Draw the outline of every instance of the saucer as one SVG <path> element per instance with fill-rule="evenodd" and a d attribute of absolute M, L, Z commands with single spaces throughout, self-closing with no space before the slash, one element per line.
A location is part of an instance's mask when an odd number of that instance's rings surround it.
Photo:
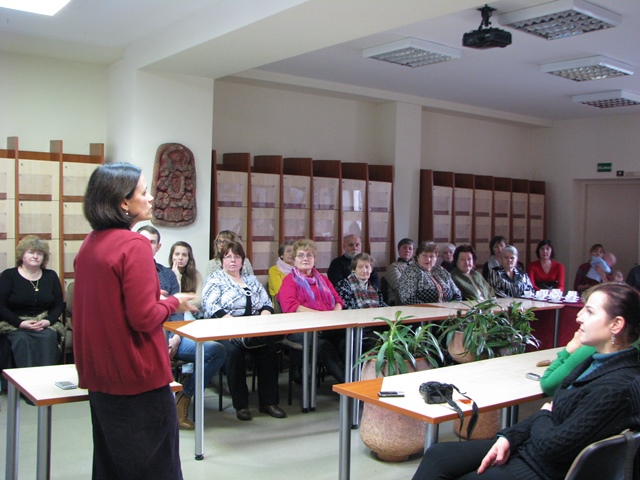
<path fill-rule="evenodd" d="M 579 301 L 579 299 L 577 298 L 574 300 L 566 299 L 565 297 L 564 302 L 567 303 L 578 303 Z"/>

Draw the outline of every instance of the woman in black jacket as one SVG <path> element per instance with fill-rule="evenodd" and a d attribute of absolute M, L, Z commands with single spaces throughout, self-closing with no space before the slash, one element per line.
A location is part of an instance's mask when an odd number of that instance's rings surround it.
<path fill-rule="evenodd" d="M 523 480 L 534 479 L 559 480 L 564 478 L 574 459 L 583 448 L 594 442 L 622 432 L 626 428 L 640 428 L 640 367 L 638 363 L 638 350 L 630 345 L 640 336 L 640 293 L 625 284 L 603 283 L 588 290 L 584 308 L 578 313 L 579 337 L 582 344 L 596 347 L 596 353 L 574 369 L 562 383 L 552 402 L 546 403 L 539 411 L 523 421 L 498 433 L 496 440 L 436 444 L 427 450 L 413 480 L 441 479 L 488 480 L 514 479 Z"/>

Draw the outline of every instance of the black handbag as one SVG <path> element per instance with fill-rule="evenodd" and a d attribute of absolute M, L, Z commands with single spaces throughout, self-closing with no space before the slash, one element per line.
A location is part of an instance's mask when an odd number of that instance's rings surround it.
<path fill-rule="evenodd" d="M 470 439 L 478 420 L 479 411 L 476 402 L 458 389 L 455 385 L 432 381 L 421 384 L 419 388 L 420 393 L 426 404 L 437 404 L 446 403 L 450 405 L 457 413 L 460 421 L 460 425 L 458 435 L 461 439 L 461 434 L 464 423 L 464 415 L 461 409 L 453 399 L 453 391 L 454 389 L 461 395 L 471 401 L 472 407 L 472 414 L 467 427 L 467 434 L 466 438 Z"/>

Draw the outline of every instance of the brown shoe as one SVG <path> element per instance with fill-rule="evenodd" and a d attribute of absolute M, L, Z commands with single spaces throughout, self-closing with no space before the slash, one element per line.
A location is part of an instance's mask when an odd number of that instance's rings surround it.
<path fill-rule="evenodd" d="M 188 409 L 192 399 L 180 393 L 179 393 L 177 397 L 176 408 L 177 409 L 178 425 L 179 429 L 190 430 L 194 430 L 196 425 L 188 419 Z"/>
<path fill-rule="evenodd" d="M 271 416 L 275 418 L 284 418 L 287 416 L 285 411 L 281 409 L 278 405 L 267 405 L 269 406 L 260 407 L 259 411 L 262 413 L 266 413 Z"/>

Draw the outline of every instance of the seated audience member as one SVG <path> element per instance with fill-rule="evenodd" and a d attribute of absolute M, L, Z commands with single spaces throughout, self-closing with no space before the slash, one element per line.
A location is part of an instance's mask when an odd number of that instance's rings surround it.
<path fill-rule="evenodd" d="M 624 282 L 624 276 L 621 270 L 614 270 L 611 276 L 611 281 L 619 283 Z"/>
<path fill-rule="evenodd" d="M 558 353 L 556 358 L 545 371 L 540 381 L 540 385 L 544 393 L 549 396 L 553 396 L 556 390 L 561 384 L 564 379 L 580 364 L 596 352 L 595 347 L 584 345 L 580 342 L 580 331 L 578 330 L 567 344 L 565 348 Z"/>
<path fill-rule="evenodd" d="M 635 265 L 637 266 L 632 267 L 628 274 L 626 279 L 626 283 L 640 291 L 640 265 Z"/>
<path fill-rule="evenodd" d="M 351 272 L 351 261 L 355 255 L 361 252 L 361 241 L 360 237 L 354 234 L 344 236 L 343 241 L 343 255 L 332 260 L 327 272 L 327 276 L 334 287 L 335 288 L 340 281 L 349 276 Z M 370 282 L 379 289 L 380 287 L 380 281 L 375 269 L 371 275 Z"/>
<path fill-rule="evenodd" d="M 463 300 L 472 300 L 481 302 L 494 297 L 493 291 L 491 287 L 482 276 L 481 274 L 474 269 L 476 259 L 476 255 L 475 251 L 471 245 L 462 245 L 457 247 L 454 253 L 454 260 L 455 266 L 451 272 L 451 277 L 461 293 Z"/>
<path fill-rule="evenodd" d="M 383 286 L 386 286 L 386 300 L 389 305 L 399 305 L 400 301 L 398 291 L 398 282 L 402 273 L 408 265 L 414 261 L 413 258 L 415 247 L 414 241 L 408 238 L 403 238 L 397 245 L 398 256 L 397 260 L 390 265 L 382 281 Z"/>
<path fill-rule="evenodd" d="M 483 266 L 482 273 L 483 276 L 488 282 L 491 272 L 494 268 L 501 267 L 501 257 L 502 251 L 507 245 L 507 241 L 505 237 L 501 236 L 494 236 L 490 242 L 490 249 L 491 255 L 487 261 Z"/>
<path fill-rule="evenodd" d="M 431 446 L 424 455 L 413 480 L 450 479 L 494 479 L 564 479 L 577 454 L 588 445 L 628 429 L 638 429 L 640 425 L 640 367 L 638 363 L 638 350 L 631 345 L 638 340 L 640 329 L 640 295 L 635 289 L 623 284 L 604 283 L 587 291 L 585 307 L 578 313 L 577 321 L 580 326 L 578 337 L 581 344 L 594 348 L 596 353 L 581 363 L 563 380 L 552 401 L 544 404 L 540 410 L 517 424 L 500 431 L 495 439 L 440 443 Z"/>
<path fill-rule="evenodd" d="M 161 234 L 156 228 L 150 225 L 146 225 L 139 228 L 137 232 L 149 239 L 154 257 L 154 260 L 160 284 L 161 294 L 166 297 L 180 292 L 180 285 L 175 274 L 171 269 L 160 264 L 155 260 L 155 256 L 161 248 Z M 174 312 L 169 319 L 171 321 L 184 319 L 184 314 L 176 312 Z"/>
<path fill-rule="evenodd" d="M 375 308 L 387 306 L 383 299 L 381 291 L 369 282 L 370 277 L 373 270 L 373 259 L 368 253 L 359 253 L 352 259 L 351 266 L 352 272 L 348 277 L 339 282 L 336 288 L 337 292 L 343 300 L 345 309 Z"/>
<path fill-rule="evenodd" d="M 453 281 L 450 274 L 443 268 L 436 265 L 437 259 L 437 245 L 433 242 L 422 242 L 418 247 L 416 253 L 416 262 L 408 265 L 399 280 L 398 288 L 401 304 L 413 304 L 454 301 L 462 299 L 461 293 Z"/>
<path fill-rule="evenodd" d="M 534 290 L 529 278 L 526 273 L 518 269 L 517 265 L 518 261 L 518 253 L 515 247 L 508 245 L 502 251 L 502 266 L 493 269 L 489 279 L 489 284 L 493 287 L 496 297 L 521 297 L 525 292 Z"/>
<path fill-rule="evenodd" d="M 274 299 L 279 291 L 284 277 L 290 273 L 294 263 L 293 248 L 294 240 L 287 240 L 278 248 L 278 259 L 275 265 L 271 266 L 268 272 L 268 289 L 270 297 Z"/>
<path fill-rule="evenodd" d="M 537 260 L 530 263 L 527 270 L 528 275 L 535 290 L 559 289 L 564 292 L 564 281 L 565 273 L 564 266 L 560 263 L 554 260 L 554 250 L 550 240 L 543 240 L 538 243 L 536 251 Z"/>
<path fill-rule="evenodd" d="M 451 272 L 455 265 L 454 259 L 453 259 L 456 246 L 451 243 L 444 243 L 439 249 L 440 252 L 439 265 L 440 266 L 449 272 Z"/>
<path fill-rule="evenodd" d="M 3 360 L 6 364 L 12 356 L 14 366 L 20 368 L 25 367 L 53 365 L 59 363 L 61 352 L 57 343 L 64 333 L 64 326 L 59 320 L 64 307 L 62 290 L 60 280 L 55 271 L 46 268 L 50 257 L 50 250 L 48 242 L 31 235 L 23 238 L 17 245 L 15 259 L 17 267 L 4 270 L 0 276 L 0 334 L 8 340 L 3 347 Z M 8 365 L 0 365 L 0 369 Z"/>
<path fill-rule="evenodd" d="M 590 249 L 590 260 L 580 265 L 577 270 L 575 277 L 573 289 L 579 293 L 598 283 L 597 281 L 587 278 L 587 274 L 591 267 L 591 258 L 598 256 L 602 257 L 604 253 L 604 247 L 600 244 L 593 244 Z"/>
<path fill-rule="evenodd" d="M 301 239 L 294 242 L 294 266 L 290 274 L 283 279 L 282 285 L 277 297 L 284 313 L 312 311 L 323 311 L 342 310 L 344 305 L 342 300 L 327 277 L 319 273 L 315 266 L 317 250 L 314 242 L 308 239 Z M 340 352 L 345 337 L 344 330 L 326 330 L 318 333 L 318 353 L 320 360 L 335 379 L 340 383 L 344 383 L 345 375 L 344 356 Z M 286 336 L 291 342 L 303 343 L 303 335 L 299 333 Z M 302 357 L 292 358 L 292 368 L 299 369 Z"/>
<path fill-rule="evenodd" d="M 187 242 L 177 241 L 171 248 L 169 257 L 169 261 L 172 266 L 172 270 L 176 277 L 180 286 L 180 292 L 196 293 L 196 297 L 189 302 L 199 310 L 201 305 L 203 282 L 203 278 L 199 271 L 197 270 L 192 248 Z"/>
<path fill-rule="evenodd" d="M 230 242 L 233 242 L 242 244 L 239 236 L 235 232 L 228 230 L 224 230 L 219 232 L 214 242 L 216 254 L 208 263 L 206 268 L 205 279 L 209 277 L 213 272 L 221 269 L 222 267 L 219 258 L 220 252 L 224 246 Z M 242 266 L 242 273 L 244 274 L 253 275 L 254 273 L 252 266 L 248 258 L 246 258 Z"/>
<path fill-rule="evenodd" d="M 246 381 L 246 355 L 251 354 L 257 372 L 259 405 L 259 411 L 275 418 L 283 418 L 287 415 L 279 406 L 278 374 L 279 370 L 278 359 L 278 345 L 271 336 L 260 338 L 237 338 L 221 341 L 227 352 L 225 367 L 228 384 L 237 418 L 242 421 L 252 420 L 252 415 L 249 409 L 249 393 Z M 242 273 L 245 256 L 242 244 L 229 241 L 220 252 L 221 270 L 216 271 L 208 277 L 203 292 L 203 307 L 207 318 L 219 318 L 264 315 L 269 315 L 273 313 L 272 303 L 265 289 L 255 276 Z"/>
<path fill-rule="evenodd" d="M 601 256 L 593 256 L 591 260 L 591 267 L 586 275 L 587 278 L 598 283 L 608 281 L 608 277 L 612 274 L 612 268 L 617 262 L 615 255 L 610 252 L 606 252 Z"/>

